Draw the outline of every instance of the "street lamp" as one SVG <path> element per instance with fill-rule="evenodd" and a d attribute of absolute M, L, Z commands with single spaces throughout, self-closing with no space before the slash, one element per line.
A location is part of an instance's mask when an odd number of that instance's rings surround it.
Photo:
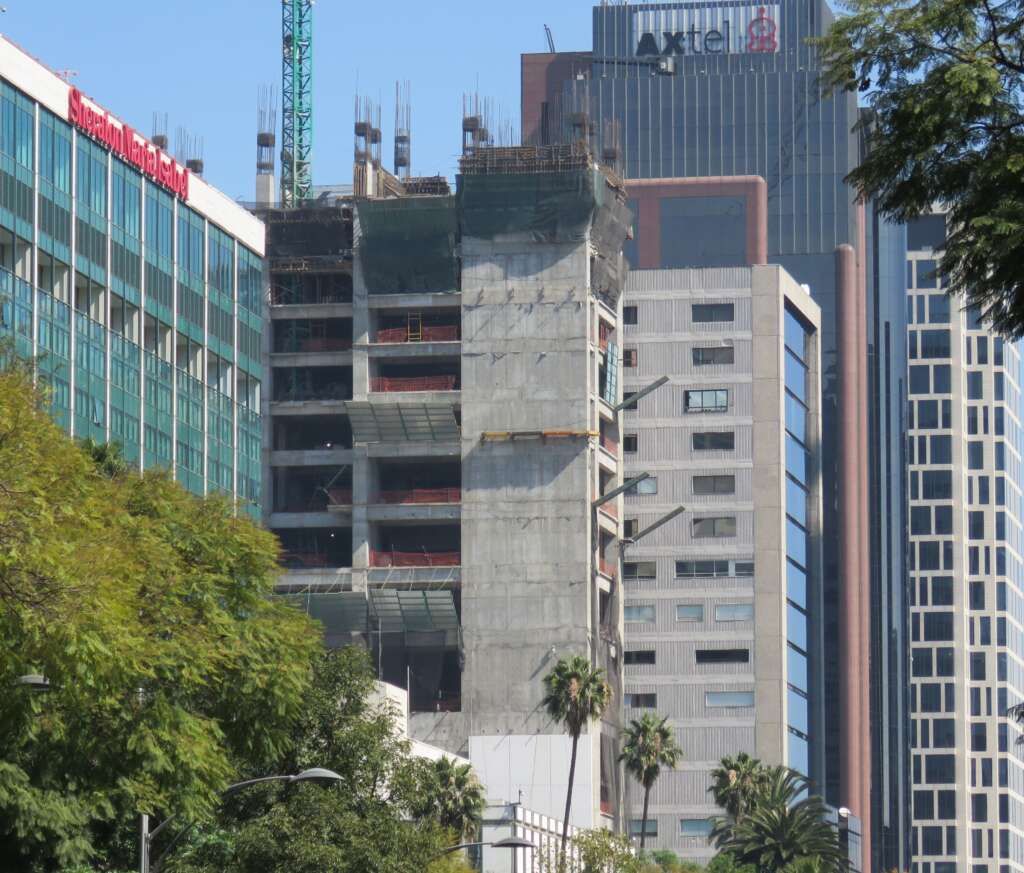
<path fill-rule="evenodd" d="M 489 846 L 495 848 L 505 848 L 513 850 L 521 848 L 526 849 L 530 849 L 535 848 L 534 844 L 530 841 L 524 838 L 518 837 L 511 837 L 496 841 L 482 841 L 463 843 L 448 848 L 427 860 L 427 864 L 435 860 L 446 855 L 465 848 Z"/>
<path fill-rule="evenodd" d="M 141 818 L 140 843 L 140 873 L 158 873 L 162 861 L 184 835 L 190 831 L 194 823 L 190 823 L 178 833 L 163 852 L 151 863 L 150 855 L 153 841 L 176 816 L 172 814 L 153 830 L 149 832 L 149 815 L 143 814 Z M 311 768 L 294 775 L 276 775 L 245 780 L 228 786 L 220 795 L 224 798 L 252 785 L 275 781 L 281 781 L 289 784 L 297 782 L 312 781 L 337 782 L 342 781 L 342 777 L 334 771 L 322 768 Z"/>

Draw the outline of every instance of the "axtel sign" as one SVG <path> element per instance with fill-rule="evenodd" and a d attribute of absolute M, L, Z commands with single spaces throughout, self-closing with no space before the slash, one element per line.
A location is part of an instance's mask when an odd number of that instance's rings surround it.
<path fill-rule="evenodd" d="M 667 56 L 708 54 L 775 53 L 779 50 L 778 31 L 778 6 L 750 6 L 734 5 L 713 8 L 680 6 L 664 9 L 637 11 L 633 23 L 637 56 Z"/>
<path fill-rule="evenodd" d="M 156 182 L 183 200 L 187 200 L 189 192 L 189 171 L 132 129 L 87 100 L 77 88 L 71 88 L 68 95 L 68 119 L 71 124 L 102 144 Z"/>

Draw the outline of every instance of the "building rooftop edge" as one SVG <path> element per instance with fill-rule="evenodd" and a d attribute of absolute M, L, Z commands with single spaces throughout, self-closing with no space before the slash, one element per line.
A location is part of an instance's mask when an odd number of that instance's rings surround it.
<path fill-rule="evenodd" d="M 0 75 L 62 119 L 68 122 L 68 95 L 73 86 L 40 60 L 5 34 L 0 34 Z M 226 194 L 193 173 L 190 178 L 187 204 L 261 256 L 265 255 L 265 230 L 262 222 Z M 120 122 L 120 115 L 107 109 L 106 105 L 83 92 L 90 102 L 103 109 Z"/>

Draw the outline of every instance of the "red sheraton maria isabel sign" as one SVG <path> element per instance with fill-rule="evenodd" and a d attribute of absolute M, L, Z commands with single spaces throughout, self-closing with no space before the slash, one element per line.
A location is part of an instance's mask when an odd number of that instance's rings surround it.
<path fill-rule="evenodd" d="M 139 169 L 143 173 L 182 199 L 187 201 L 189 190 L 189 171 L 128 126 L 102 110 L 88 103 L 77 88 L 71 88 L 68 95 L 68 121 L 86 134 L 100 142 L 116 154 Z"/>

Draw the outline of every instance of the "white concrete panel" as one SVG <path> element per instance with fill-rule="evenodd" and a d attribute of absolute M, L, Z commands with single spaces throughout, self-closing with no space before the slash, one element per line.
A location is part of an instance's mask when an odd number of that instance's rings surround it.
<path fill-rule="evenodd" d="M 469 744 L 470 759 L 478 777 L 486 788 L 488 801 L 492 803 L 518 802 L 521 789 L 523 804 L 542 815 L 561 819 L 564 813 L 572 744 L 569 735 L 537 734 L 533 735 L 472 735 Z M 597 796 L 597 788 L 591 784 L 593 768 L 589 765 L 599 753 L 597 735 L 580 736 L 570 816 L 570 823 L 577 827 L 596 827 L 593 798 Z"/>

